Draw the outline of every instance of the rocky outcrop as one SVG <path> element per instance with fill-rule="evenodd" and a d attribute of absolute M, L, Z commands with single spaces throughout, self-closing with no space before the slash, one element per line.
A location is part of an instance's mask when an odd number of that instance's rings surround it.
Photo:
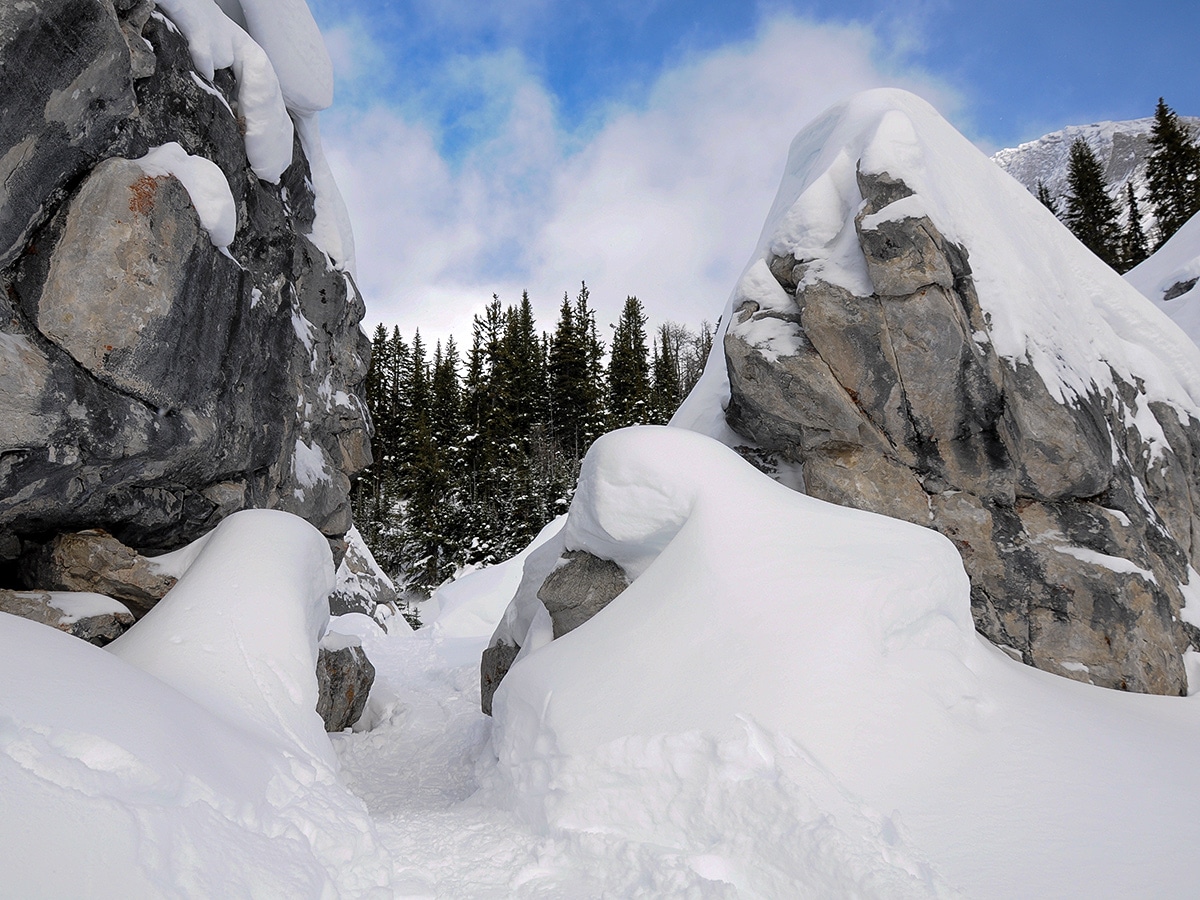
<path fill-rule="evenodd" d="M 43 544 L 61 533 L 99 527 L 140 552 L 174 549 L 200 536 L 230 512 L 249 507 L 277 508 L 306 517 L 342 549 L 340 539 L 350 526 L 349 477 L 370 461 L 368 419 L 360 395 L 370 347 L 358 326 L 364 310 L 353 281 L 311 241 L 315 207 L 311 171 L 297 139 L 291 165 L 274 184 L 257 178 L 247 157 L 237 87 L 232 70 L 219 70 L 211 82 L 196 70 L 183 34 L 147 0 L 32 0 L 0 6 L 0 92 L 7 100 L 0 128 L 0 362 L 0 583 L 17 581 L 18 559 L 42 555 Z M 186 187 L 175 175 L 147 174 L 135 160 L 170 141 L 216 165 L 228 184 L 236 213 L 236 234 L 227 249 L 215 246 Z"/>
<path fill-rule="evenodd" d="M 359 721 L 366 706 L 375 675 L 375 669 L 360 646 L 344 643 L 329 647 L 323 646 L 319 649 L 317 675 L 319 693 L 317 710 L 325 724 L 326 731 L 333 733 L 351 727 Z"/>
<path fill-rule="evenodd" d="M 87 592 L 67 593 L 39 591 L 14 591 L 0 589 L 0 612 L 21 617 L 47 625 L 99 646 L 104 646 L 124 633 L 134 622 L 134 615 L 120 603 L 106 596 Z"/>
<path fill-rule="evenodd" d="M 329 599 L 331 615 L 337 616 L 349 613 L 363 613 L 372 617 L 380 606 L 389 607 L 394 614 L 397 595 L 394 585 L 378 564 L 355 527 L 346 534 L 347 549 L 337 571 L 337 584 Z"/>
<path fill-rule="evenodd" d="M 822 277 L 809 260 L 771 254 L 765 262 L 779 300 L 773 303 L 742 297 L 724 341 L 732 394 L 726 417 L 733 429 L 780 458 L 803 465 L 806 490 L 815 497 L 931 526 L 958 546 L 971 581 L 975 624 L 985 636 L 1031 665 L 1098 685 L 1161 694 L 1187 693 L 1181 654 L 1196 638 L 1195 628 L 1181 621 L 1190 564 L 1200 562 L 1200 520 L 1191 498 L 1200 496 L 1200 423 L 1166 403 L 1146 402 L 1139 386 L 1113 371 L 1114 390 L 1061 399 L 1053 395 L 1036 367 L 999 356 L 989 338 L 990 318 L 981 308 L 967 249 L 946 239 L 898 178 L 859 171 L 857 181 L 864 201 L 853 222 L 872 291 L 857 292 Z"/>

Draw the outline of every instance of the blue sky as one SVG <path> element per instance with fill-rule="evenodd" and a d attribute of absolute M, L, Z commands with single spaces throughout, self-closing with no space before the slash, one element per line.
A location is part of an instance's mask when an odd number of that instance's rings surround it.
<path fill-rule="evenodd" d="M 1160 93 L 1182 114 L 1200 114 L 1200 80 L 1194 76 L 1194 41 L 1200 33 L 1200 3 L 961 2 L 957 0 L 721 2 L 717 0 L 508 1 L 454 0 L 309 0 L 335 62 L 338 98 L 321 120 L 326 144 L 354 220 L 368 318 L 438 337 L 467 334 L 471 317 L 494 292 L 511 301 L 528 287 L 543 326 L 549 328 L 560 297 L 586 279 L 603 314 L 613 316 L 627 293 L 640 295 L 653 319 L 714 320 L 755 242 L 776 187 L 790 137 L 823 108 L 854 91 L 885 84 L 920 92 L 984 150 L 999 149 L 1069 124 L 1150 115 Z"/>

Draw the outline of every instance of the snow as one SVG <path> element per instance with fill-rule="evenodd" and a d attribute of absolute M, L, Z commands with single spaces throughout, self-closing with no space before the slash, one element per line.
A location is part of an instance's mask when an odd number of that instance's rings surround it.
<path fill-rule="evenodd" d="M 301 438 L 296 439 L 292 464 L 293 474 L 297 483 L 301 489 L 311 488 L 324 481 L 329 480 L 329 471 L 325 454 L 319 444 L 309 444 Z"/>
<path fill-rule="evenodd" d="M 520 557 L 442 587 L 428 606 L 430 626 L 387 632 L 361 613 L 326 622 L 324 598 L 334 579 L 328 544 L 312 526 L 280 512 L 252 511 L 232 515 L 197 545 L 159 559 L 182 579 L 160 604 L 106 651 L 37 624 L 0 615 L 0 834 L 7 890 L 17 894 L 123 896 L 726 897 L 1179 896 L 1187 893 L 1200 826 L 1190 801 L 1200 787 L 1193 751 L 1200 734 L 1199 699 L 1131 695 L 1092 687 L 1024 667 L 978 637 L 972 628 L 968 583 L 953 545 L 932 530 L 815 500 L 780 486 L 716 441 L 679 428 L 641 427 L 612 433 L 593 445 L 568 517 L 550 524 Z M 525 576 L 569 546 L 617 560 L 636 578 L 607 608 L 568 635 L 525 653 L 495 695 L 495 720 L 479 713 L 479 656 Z M 361 644 L 378 672 L 363 722 L 352 732 L 326 736 L 316 715 L 313 667 L 320 637 L 328 647 Z M 1200 653 L 1190 651 L 1189 673 L 1200 671 Z"/>
<path fill-rule="evenodd" d="M 806 262 L 805 281 L 820 278 L 864 296 L 873 292 L 853 225 L 862 203 L 855 172 L 886 173 L 905 182 L 917 194 L 875 214 L 878 220 L 899 217 L 919 208 L 948 239 L 966 246 L 980 302 L 988 320 L 987 338 L 1001 357 L 1035 366 L 1053 395 L 1063 401 L 1113 388 L 1113 372 L 1129 384 L 1144 383 L 1143 394 L 1129 412 L 1150 439 L 1160 438 L 1148 414 L 1148 401 L 1162 400 L 1188 416 L 1200 410 L 1200 352 L 1181 330 L 1081 245 L 1048 210 L 955 130 L 922 99 L 897 89 L 862 93 L 828 110 L 794 139 L 782 182 L 755 252 L 721 319 L 726 326 L 742 297 L 755 293 L 750 283 L 760 278 L 762 260 L 789 253 Z M 728 382 L 723 367 L 711 359 L 695 395 L 689 398 L 672 422 L 729 440 L 716 409 L 728 404 Z M 713 357 L 721 354 L 723 332 L 714 345 Z M 780 323 L 778 340 L 786 340 L 786 323 Z"/>
<path fill-rule="evenodd" d="M 1126 280 L 1167 315 L 1195 342 L 1200 343 L 1200 214 L 1193 217 L 1154 254 L 1125 275 Z M 1178 293 L 1190 280 L 1197 282 L 1192 287 L 1167 301 L 1163 296 L 1174 287 Z"/>
<path fill-rule="evenodd" d="M 333 74 L 332 63 L 322 37 L 305 0 L 219 0 L 221 7 L 230 18 L 244 28 L 271 60 L 287 109 L 300 115 L 318 112 L 329 107 L 333 99 Z"/>
<path fill-rule="evenodd" d="M 237 228 L 237 216 L 235 204 L 227 179 L 221 169 L 209 159 L 189 154 L 176 141 L 154 148 L 135 162 L 151 177 L 174 176 L 183 184 L 199 217 L 202 227 L 208 232 L 212 244 L 219 249 L 227 249 L 234 239 Z"/>
<path fill-rule="evenodd" d="M 60 624 L 72 624 L 84 618 L 118 614 L 130 615 L 130 611 L 123 603 L 105 595 L 93 592 L 49 591 L 50 605 L 62 612 Z"/>
<path fill-rule="evenodd" d="M 214 92 L 210 85 L 216 70 L 232 66 L 237 81 L 239 113 L 245 118 L 245 144 L 251 165 L 257 177 L 275 184 L 293 159 L 293 137 L 298 133 L 309 164 L 316 201 L 316 216 L 310 236 L 314 243 L 352 277 L 356 270 L 353 232 L 346 207 L 323 153 L 316 114 L 331 105 L 333 97 L 333 74 L 330 56 L 305 0 L 155 0 L 186 38 L 204 90 Z"/>
<path fill-rule="evenodd" d="M 579 829 L 670 848 L 682 858 L 716 858 L 711 869 L 747 895 L 935 895 L 955 887 L 971 897 L 1172 895 L 1188 883 L 1187 862 L 1200 830 L 1186 799 L 1200 780 L 1190 757 L 1200 726 L 1194 701 L 1109 692 L 1025 668 L 977 637 L 971 624 L 968 582 L 952 545 L 931 530 L 816 501 L 777 485 L 717 443 L 677 429 L 640 428 L 609 434 L 593 446 L 564 531 L 593 553 L 642 567 L 638 579 L 590 622 L 518 661 L 495 695 L 494 776 L 526 823 L 552 834 Z M 820 834 L 815 811 L 825 811 L 831 835 Z"/>
<path fill-rule="evenodd" d="M 188 43 L 193 61 L 201 76 L 211 82 L 217 69 L 232 67 L 237 81 L 239 113 L 245 118 L 245 145 L 251 167 L 260 179 L 276 184 L 292 160 L 294 131 L 275 70 L 266 52 L 241 28 L 227 17 L 213 0 L 156 0 L 157 5 L 181 31 Z"/>

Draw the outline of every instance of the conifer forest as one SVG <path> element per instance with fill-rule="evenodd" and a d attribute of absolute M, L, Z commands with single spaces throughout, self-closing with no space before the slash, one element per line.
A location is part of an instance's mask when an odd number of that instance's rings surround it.
<path fill-rule="evenodd" d="M 712 344 L 715 327 L 704 321 L 695 329 L 668 321 L 647 335 L 647 316 L 638 297 L 627 297 L 618 321 L 603 338 L 584 283 L 573 300 L 565 294 L 553 332 L 539 331 L 527 292 L 517 304 L 505 306 L 496 295 L 474 320 L 471 345 L 463 355 L 452 338 L 428 348 L 418 331 L 409 337 L 381 324 L 374 331 L 365 395 L 374 425 L 374 462 L 357 480 L 354 490 L 355 521 L 379 563 L 411 599 L 422 598 L 461 569 L 495 563 L 521 551 L 547 522 L 569 506 L 583 454 L 601 433 L 629 425 L 666 423 L 699 377 Z"/>

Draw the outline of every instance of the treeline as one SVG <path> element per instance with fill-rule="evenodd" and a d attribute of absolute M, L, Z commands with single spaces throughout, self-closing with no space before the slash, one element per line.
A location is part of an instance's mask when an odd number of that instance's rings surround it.
<path fill-rule="evenodd" d="M 565 294 L 553 332 L 538 332 L 528 294 L 506 308 L 496 296 L 474 321 L 472 343 L 463 359 L 453 339 L 428 349 L 418 331 L 409 338 L 380 324 L 374 332 L 372 361 L 366 382 L 367 403 L 375 425 L 374 463 L 358 477 L 353 494 L 355 521 L 383 568 L 409 593 L 426 594 L 464 566 L 495 563 L 523 549 L 546 522 L 568 508 L 585 450 L 603 432 L 632 424 L 665 423 L 698 379 L 713 341 L 713 327 L 703 322 L 697 332 L 675 323 L 664 324 L 648 339 L 644 309 L 637 297 L 628 297 L 605 350 L 585 283 L 573 301 Z"/>
<path fill-rule="evenodd" d="M 1127 271 L 1146 259 L 1151 251 L 1150 240 L 1142 227 L 1142 216 L 1132 183 L 1127 181 L 1119 202 L 1105 190 L 1103 166 L 1085 141 L 1076 138 L 1070 149 L 1067 192 L 1061 200 L 1053 197 L 1040 181 L 1037 186 L 1038 199 L 1063 220 L 1086 246 L 1118 272 Z M 1190 218 L 1200 210 L 1200 146 L 1172 109 L 1159 98 L 1149 140 L 1152 150 L 1147 162 L 1147 198 L 1157 223 L 1153 237 L 1153 249 L 1157 250 Z"/>

